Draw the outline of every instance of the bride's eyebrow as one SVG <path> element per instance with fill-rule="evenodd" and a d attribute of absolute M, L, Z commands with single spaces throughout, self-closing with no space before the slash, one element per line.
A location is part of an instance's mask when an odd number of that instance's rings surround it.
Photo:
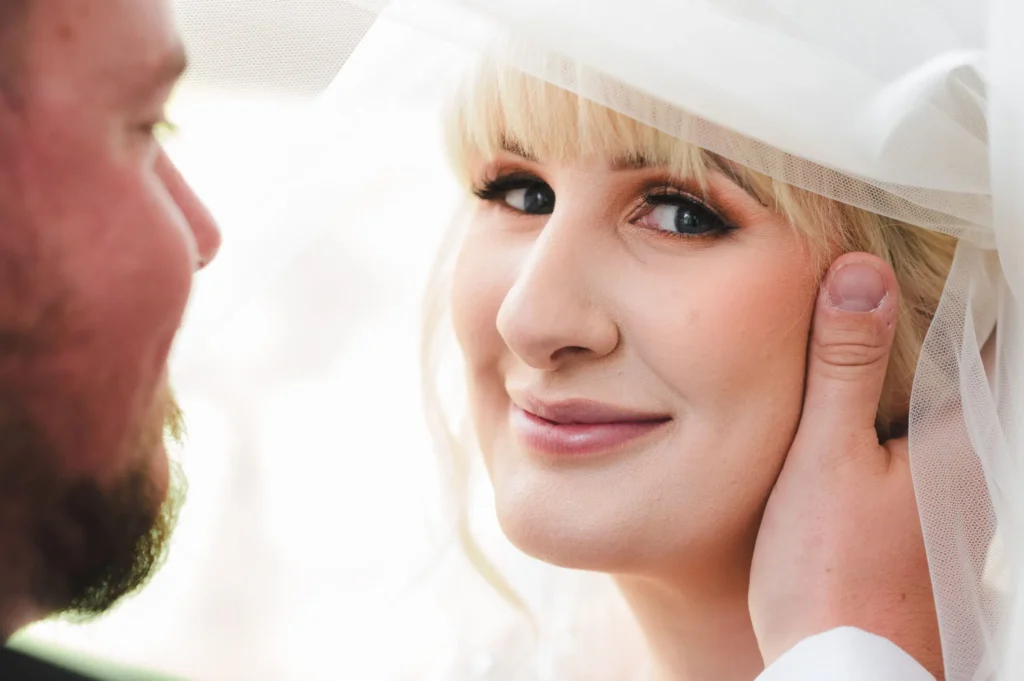
<path fill-rule="evenodd" d="M 771 207 L 760 195 L 759 193 L 750 182 L 748 177 L 742 172 L 743 166 L 730 161 L 713 153 L 706 153 L 709 168 L 723 175 L 740 188 L 758 203 L 767 208 Z"/>
<path fill-rule="evenodd" d="M 739 165 L 713 153 L 703 150 L 701 155 L 708 171 L 719 173 L 728 179 L 758 203 L 766 208 L 770 207 L 754 188 L 743 171 L 743 166 Z M 627 170 L 639 170 L 669 165 L 667 162 L 647 156 L 641 153 L 630 153 L 612 160 L 612 168 L 618 171 Z"/>
<path fill-rule="evenodd" d="M 501 140 L 501 150 L 520 157 L 530 162 L 537 163 L 538 159 L 532 154 L 527 151 L 519 141 L 504 135 Z"/>
<path fill-rule="evenodd" d="M 612 159 L 611 166 L 614 170 L 635 170 L 660 167 L 670 165 L 668 161 L 651 157 L 639 152 L 631 152 Z M 712 153 L 703 150 L 701 155 L 707 168 L 721 173 L 740 186 L 747 189 L 745 182 L 734 165 Z"/>
<path fill-rule="evenodd" d="M 636 153 L 631 153 L 612 159 L 611 166 L 613 170 L 637 170 L 661 166 L 663 164 L 655 161 L 645 155 Z"/>

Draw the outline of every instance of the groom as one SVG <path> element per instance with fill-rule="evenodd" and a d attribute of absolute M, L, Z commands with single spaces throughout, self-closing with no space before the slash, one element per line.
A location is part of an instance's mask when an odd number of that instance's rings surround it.
<path fill-rule="evenodd" d="M 61 610 L 83 615 L 99 614 L 145 582 L 161 560 L 181 496 L 163 445 L 164 429 L 177 430 L 178 412 L 168 387 L 167 358 L 189 296 L 193 274 L 211 261 L 220 243 L 214 221 L 153 138 L 170 91 L 186 63 L 166 0 L 0 0 L 0 642 L 29 622 Z"/>
<path fill-rule="evenodd" d="M 32 621 L 58 611 L 98 614 L 144 583 L 161 559 L 179 497 L 162 443 L 163 431 L 179 427 L 167 382 L 166 359 L 189 295 L 192 275 L 212 259 L 220 243 L 213 220 L 152 137 L 169 92 L 185 64 L 167 0 L 0 0 L 0 640 Z M 890 268 L 868 255 L 849 254 L 838 262 L 823 286 L 815 318 L 804 419 L 766 513 L 754 560 L 750 604 L 767 670 L 762 678 L 783 681 L 848 679 L 913 681 L 941 671 L 928 574 L 903 441 L 879 447 L 872 426 L 889 350 L 898 291 Z"/>

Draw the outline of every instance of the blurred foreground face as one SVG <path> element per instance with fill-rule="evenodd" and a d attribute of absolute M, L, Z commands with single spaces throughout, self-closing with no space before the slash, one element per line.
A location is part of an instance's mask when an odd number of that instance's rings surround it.
<path fill-rule="evenodd" d="M 0 414 L 0 636 L 49 612 L 65 610 L 84 615 L 98 614 L 145 582 L 162 558 L 182 492 L 172 482 L 163 437 L 165 425 L 177 429 L 178 412 L 167 384 L 167 358 L 187 304 L 193 274 L 215 255 L 220 237 L 210 216 L 167 158 L 152 133 L 163 120 L 166 99 L 184 67 L 184 55 L 166 0 L 29 0 L 24 13 L 7 18 L 4 58 L 15 57 L 0 104 Z"/>

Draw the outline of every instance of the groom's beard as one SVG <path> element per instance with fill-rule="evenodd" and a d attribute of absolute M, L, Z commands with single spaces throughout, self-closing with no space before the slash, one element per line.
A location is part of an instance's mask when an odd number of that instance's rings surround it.
<path fill-rule="evenodd" d="M 165 430 L 176 437 L 182 430 L 181 413 L 168 390 L 164 390 L 147 420 L 140 425 L 130 466 L 111 482 L 104 485 L 86 476 L 71 477 L 59 468 L 69 453 L 53 451 L 42 428 L 26 419 L 12 419 L 11 403 L 2 404 L 9 395 L 0 395 L 0 432 L 0 549 L 5 553 L 0 560 L 0 594 L 9 599 L 29 598 L 31 608 L 47 614 L 63 613 L 86 618 L 105 612 L 124 596 L 143 586 L 162 563 L 185 491 L 184 480 L 172 466 L 168 488 L 163 486 L 157 473 L 166 454 L 162 445 Z"/>

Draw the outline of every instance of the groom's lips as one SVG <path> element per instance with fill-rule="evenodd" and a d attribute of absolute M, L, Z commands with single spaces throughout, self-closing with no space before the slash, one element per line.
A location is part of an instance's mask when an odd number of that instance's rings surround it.
<path fill-rule="evenodd" d="M 572 399 L 553 402 L 545 402 L 527 395 L 517 395 L 513 400 L 510 413 L 510 423 L 515 434 L 526 447 L 541 453 L 554 456 L 573 456 L 609 453 L 626 444 L 660 429 L 672 420 L 667 414 L 635 410 L 630 408 L 582 399 Z"/>

